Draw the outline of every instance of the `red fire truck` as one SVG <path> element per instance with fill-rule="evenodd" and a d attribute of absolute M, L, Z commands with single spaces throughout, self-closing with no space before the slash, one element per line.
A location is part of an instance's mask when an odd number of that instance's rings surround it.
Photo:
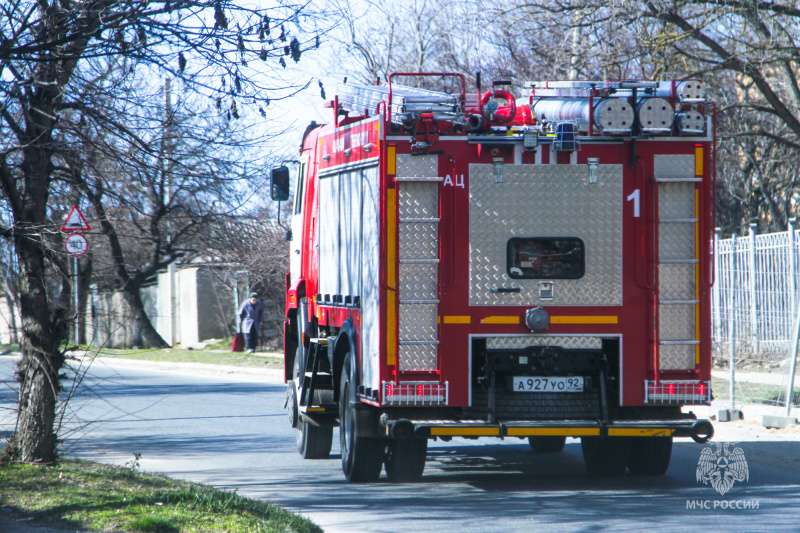
<path fill-rule="evenodd" d="M 710 300 L 714 198 L 714 104 L 705 100 L 701 81 L 531 81 L 528 95 L 516 100 L 506 82 L 494 82 L 490 90 L 467 91 L 465 76 L 451 73 L 396 73 L 380 86 L 341 85 L 331 103 L 332 124 L 308 126 L 297 165 L 290 232 L 290 271 L 286 278 L 285 360 L 286 404 L 303 458 L 327 458 L 335 426 L 339 427 L 343 471 L 350 482 L 376 481 L 383 467 L 390 481 L 411 481 L 422 476 L 429 439 L 526 438 L 534 452 L 560 452 L 567 437 L 580 438 L 587 471 L 595 475 L 661 475 L 668 469 L 674 437 L 690 437 L 701 444 L 713 436 L 713 426 L 682 407 L 710 403 Z M 275 200 L 289 200 L 290 169 L 285 165 L 273 170 L 271 188 Z"/>

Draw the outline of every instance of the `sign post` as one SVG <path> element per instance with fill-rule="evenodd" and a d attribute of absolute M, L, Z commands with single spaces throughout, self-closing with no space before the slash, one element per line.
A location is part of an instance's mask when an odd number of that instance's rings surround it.
<path fill-rule="evenodd" d="M 73 274 L 74 278 L 73 282 L 75 313 L 75 343 L 78 344 L 80 340 L 80 324 L 79 271 L 79 258 L 87 253 L 89 247 L 87 239 L 80 233 L 72 233 L 65 238 L 64 245 L 67 254 L 74 258 Z M 79 209 L 77 205 L 73 205 L 61 228 L 62 232 L 70 232 L 87 231 L 91 229 L 89 225 Z"/>

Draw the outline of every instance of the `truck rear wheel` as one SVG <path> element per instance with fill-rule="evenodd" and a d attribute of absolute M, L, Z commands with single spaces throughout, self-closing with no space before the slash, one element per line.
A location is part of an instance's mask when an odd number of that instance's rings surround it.
<path fill-rule="evenodd" d="M 632 475 L 653 476 L 664 475 L 668 469 L 670 462 L 673 443 L 672 437 L 640 437 L 631 439 L 631 444 L 630 453 L 628 461 L 628 469 Z"/>
<path fill-rule="evenodd" d="M 426 460 L 428 439 L 408 439 L 406 440 L 392 440 L 388 446 L 388 451 L 384 463 L 386 473 L 390 482 L 409 482 L 418 481 L 422 476 L 424 469 Z"/>
<path fill-rule="evenodd" d="M 528 439 L 531 450 L 536 453 L 554 453 L 561 452 L 564 448 L 566 440 L 566 436 L 530 436 Z"/>
<path fill-rule="evenodd" d="M 356 407 L 357 403 L 356 391 L 357 383 L 357 374 L 354 354 L 351 352 L 347 354 L 343 368 L 340 388 L 339 407 L 340 420 L 339 429 L 342 466 L 346 479 L 351 482 L 370 482 L 375 481 L 379 478 L 384 456 L 385 440 L 378 438 L 359 436 L 359 419 Z"/>
<path fill-rule="evenodd" d="M 586 468 L 590 475 L 608 477 L 624 475 L 628 463 L 630 444 L 630 439 L 618 437 L 581 437 L 581 443 L 583 456 Z"/>

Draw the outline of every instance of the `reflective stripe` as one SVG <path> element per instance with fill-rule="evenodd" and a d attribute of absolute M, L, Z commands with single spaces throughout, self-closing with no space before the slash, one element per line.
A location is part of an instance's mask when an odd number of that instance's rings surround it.
<path fill-rule="evenodd" d="M 391 144 L 387 146 L 387 175 L 396 175 L 396 146 Z"/>
<path fill-rule="evenodd" d="M 703 177 L 704 171 L 704 150 L 702 146 L 695 146 L 695 177 Z"/>
<path fill-rule="evenodd" d="M 608 436 L 648 437 L 665 436 L 672 436 L 675 431 L 674 429 L 664 428 L 608 428 Z"/>
<path fill-rule="evenodd" d="M 618 324 L 618 316 L 551 316 L 550 319 L 551 324 Z"/>
<path fill-rule="evenodd" d="M 386 282 L 391 289 L 396 289 L 396 273 L 397 269 L 396 258 L 397 229 L 396 216 L 397 207 L 396 200 L 396 189 L 387 189 L 386 193 L 387 197 L 386 215 L 387 219 L 386 229 L 387 233 L 387 267 Z M 387 312 L 387 332 L 386 336 L 387 342 L 386 351 L 387 365 L 396 365 L 397 345 L 397 307 L 396 302 L 397 296 L 395 290 L 386 290 Z M 394 166 L 394 146 L 388 147 L 392 157 L 389 157 L 390 166 Z M 393 168 L 390 173 L 395 173 Z"/>
<path fill-rule="evenodd" d="M 458 436 L 462 435 L 469 436 L 500 436 L 500 431 L 499 427 L 432 427 L 430 434 L 433 435 L 445 435 Z"/>
<path fill-rule="evenodd" d="M 471 316 L 444 316 L 442 321 L 446 324 L 471 324 Z"/>
<path fill-rule="evenodd" d="M 520 316 L 490 316 L 481 320 L 481 324 L 520 324 Z"/>
<path fill-rule="evenodd" d="M 600 436 L 600 428 L 583 427 L 585 428 L 515 428 L 511 427 L 507 429 L 507 436 L 571 436 L 575 437 L 580 436 Z"/>

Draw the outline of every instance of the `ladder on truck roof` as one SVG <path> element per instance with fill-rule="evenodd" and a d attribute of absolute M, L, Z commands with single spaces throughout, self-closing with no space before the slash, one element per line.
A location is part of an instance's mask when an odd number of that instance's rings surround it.
<path fill-rule="evenodd" d="M 456 122 L 464 121 L 463 104 L 460 94 L 454 94 L 393 84 L 389 86 L 385 85 L 362 85 L 347 83 L 341 83 L 337 88 L 339 103 L 346 111 L 353 113 L 376 112 L 379 103 L 383 101 L 389 104 L 389 94 L 391 88 L 391 119 L 393 123 L 402 124 L 408 114 L 432 113 L 435 120 L 446 120 Z"/>

